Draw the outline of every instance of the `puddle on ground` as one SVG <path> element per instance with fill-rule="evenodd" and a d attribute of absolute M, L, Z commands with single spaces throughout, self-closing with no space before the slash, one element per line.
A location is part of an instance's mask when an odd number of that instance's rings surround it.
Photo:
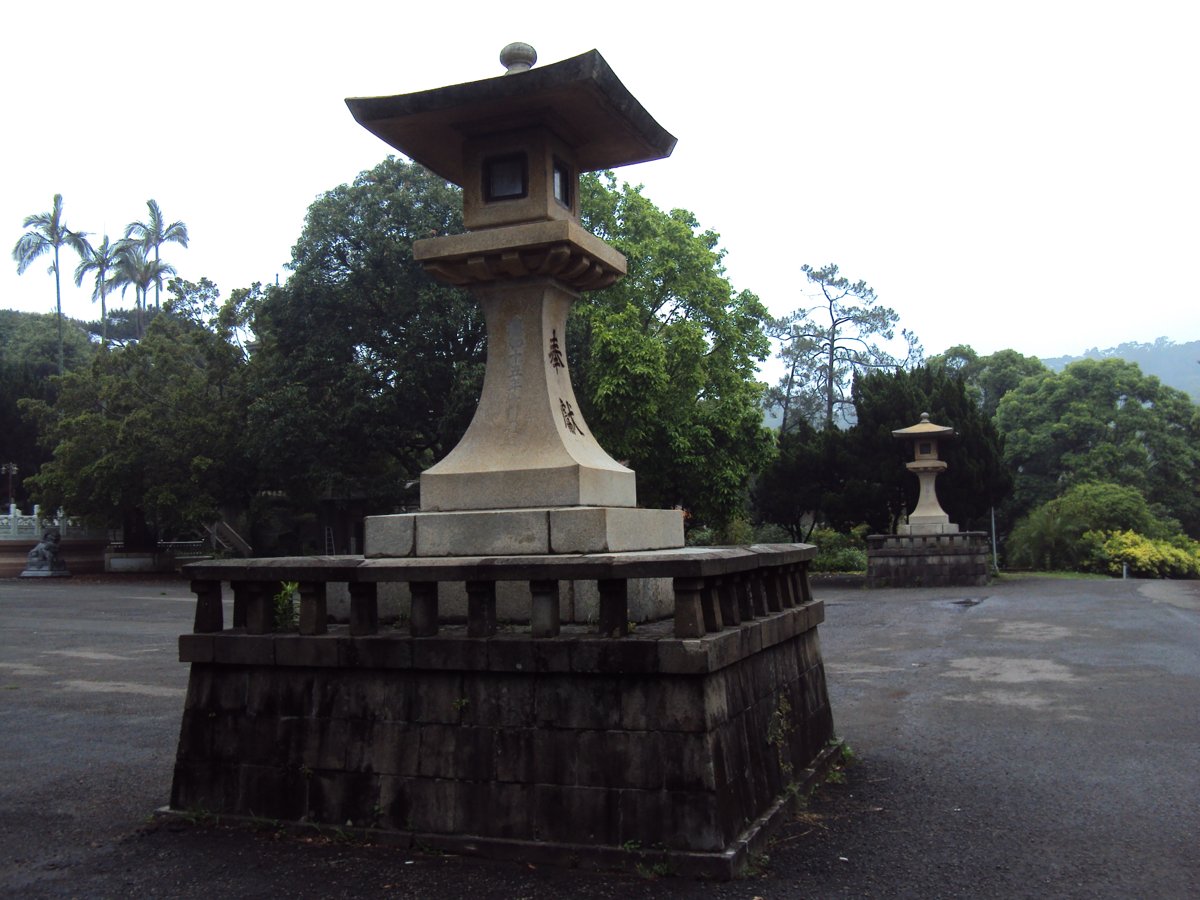
<path fill-rule="evenodd" d="M 1041 659 L 998 657 L 973 657 L 949 660 L 951 670 L 941 673 L 947 677 L 965 678 L 974 681 L 1013 684 L 1035 682 L 1071 682 L 1079 679 L 1067 666 L 1052 660 Z"/>

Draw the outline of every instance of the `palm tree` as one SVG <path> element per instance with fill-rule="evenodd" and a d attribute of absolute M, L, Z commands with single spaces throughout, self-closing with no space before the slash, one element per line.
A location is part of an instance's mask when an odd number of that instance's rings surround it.
<path fill-rule="evenodd" d="M 107 348 L 107 324 L 106 297 L 108 290 L 116 284 L 116 273 L 120 244 L 110 245 L 108 236 L 105 234 L 99 247 L 93 248 L 85 242 L 86 251 L 75 271 L 75 284 L 80 287 L 85 276 L 90 272 L 95 272 L 95 283 L 92 296 L 93 301 L 99 299 L 101 303 L 102 346 Z"/>
<path fill-rule="evenodd" d="M 67 245 L 83 256 L 87 245 L 84 233 L 70 231 L 63 221 L 61 194 L 54 194 L 53 205 L 51 212 L 30 215 L 25 218 L 23 227 L 30 229 L 20 237 L 13 249 L 13 257 L 17 264 L 18 274 L 23 274 L 36 259 L 48 251 L 53 251 L 54 260 L 48 270 L 55 275 L 58 340 L 58 367 L 60 376 L 64 373 L 64 358 L 62 328 L 60 269 L 60 247 Z"/>
<path fill-rule="evenodd" d="M 173 267 L 156 259 L 150 259 L 143 244 L 134 240 L 122 240 L 116 244 L 116 267 L 112 284 L 121 288 L 123 296 L 126 289 L 132 286 L 135 290 L 135 295 L 137 314 L 137 333 L 139 340 L 143 332 L 143 312 L 146 306 L 146 298 L 151 283 L 160 289 L 165 276 L 176 274 Z"/>
<path fill-rule="evenodd" d="M 159 247 L 164 243 L 175 242 L 186 248 L 188 244 L 188 234 L 186 224 L 179 220 L 166 226 L 160 208 L 154 198 L 147 201 L 149 215 L 145 222 L 133 222 L 126 227 L 125 238 L 139 241 L 147 254 L 152 248 L 154 263 L 160 263 Z M 160 308 L 160 284 L 156 283 L 156 310 Z"/>

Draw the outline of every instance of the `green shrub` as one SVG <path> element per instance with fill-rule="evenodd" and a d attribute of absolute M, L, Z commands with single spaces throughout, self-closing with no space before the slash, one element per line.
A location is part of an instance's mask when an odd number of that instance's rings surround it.
<path fill-rule="evenodd" d="M 848 533 L 841 533 L 829 528 L 814 529 L 807 542 L 817 545 L 818 552 L 810 566 L 810 571 L 835 573 L 852 572 L 865 572 L 867 568 L 867 560 L 865 540 L 866 526 L 857 526 Z"/>
<path fill-rule="evenodd" d="M 292 630 L 298 626 L 298 613 L 295 602 L 295 596 L 299 586 L 298 582 L 290 581 L 281 582 L 280 590 L 274 595 L 275 630 L 282 631 Z"/>
<path fill-rule="evenodd" d="M 1129 531 L 1155 539 L 1166 539 L 1175 528 L 1176 523 L 1164 521 L 1155 516 L 1143 495 L 1135 488 L 1116 484 L 1095 482 L 1076 485 L 1058 497 L 1036 508 L 1016 524 L 1006 542 L 1006 558 L 1009 565 L 1017 568 L 1059 570 L 1084 570 L 1090 565 L 1092 545 L 1082 539 L 1086 532 L 1108 533 Z"/>

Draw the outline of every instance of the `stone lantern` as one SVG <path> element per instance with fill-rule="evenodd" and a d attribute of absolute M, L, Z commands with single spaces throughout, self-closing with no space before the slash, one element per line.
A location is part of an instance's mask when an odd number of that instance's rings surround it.
<path fill-rule="evenodd" d="M 952 427 L 932 423 L 928 413 L 922 413 L 920 421 L 912 426 L 892 431 L 893 438 L 912 442 L 913 458 L 905 467 L 919 479 L 920 488 L 917 505 L 893 534 L 868 535 L 867 540 L 868 571 L 867 581 L 868 587 L 920 587 L 954 585 L 984 585 L 989 579 L 984 532 L 961 532 L 941 507 L 936 494 L 936 479 L 947 467 L 947 463 L 939 458 L 938 442 L 956 437 Z"/>
<path fill-rule="evenodd" d="M 947 468 L 947 463 L 938 457 L 938 440 L 954 438 L 956 432 L 950 427 L 930 423 L 929 413 L 923 412 L 919 424 L 892 431 L 893 438 L 912 441 L 914 458 L 905 467 L 918 477 L 920 486 L 917 505 L 907 518 L 907 524 L 899 525 L 898 534 L 942 534 L 957 533 L 958 526 L 950 522 L 948 516 L 941 508 L 936 493 L 936 477 Z"/>
<path fill-rule="evenodd" d="M 609 456 L 592 435 L 573 392 L 565 347 L 569 307 L 583 292 L 607 287 L 626 274 L 626 258 L 579 224 L 578 174 L 667 157 L 676 143 L 625 88 L 596 50 L 537 69 L 532 46 L 511 43 L 501 53 L 505 76 L 404 95 L 346 101 L 357 121 L 399 151 L 462 188 L 466 233 L 415 241 L 412 254 L 434 278 L 469 289 L 482 303 L 488 334 L 487 364 L 481 398 L 473 420 L 457 447 L 420 477 L 420 513 L 367 518 L 364 553 L 369 557 L 570 553 L 672 548 L 684 545 L 679 511 L 636 509 L 635 473 Z"/>
<path fill-rule="evenodd" d="M 681 512 L 637 508 L 634 473 L 603 451 L 580 411 L 570 381 L 566 331 L 570 303 L 624 275 L 625 258 L 580 226 L 578 173 L 667 156 L 676 142 L 641 108 L 595 51 L 538 69 L 528 45 L 510 45 L 501 53 L 508 75 L 402 96 L 347 101 L 359 123 L 463 190 L 465 233 L 415 241 L 413 254 L 435 278 L 469 289 L 483 306 L 488 330 L 487 368 L 477 413 L 458 446 L 421 476 L 420 512 L 367 518 L 364 555 L 204 561 L 185 568 L 197 601 L 193 632 L 180 637 L 180 659 L 192 665 L 169 808 L 309 823 L 364 825 L 442 850 L 532 863 L 669 868 L 684 874 L 728 879 L 745 869 L 771 829 L 788 820 L 796 792 L 806 793 L 839 755 L 818 632 L 825 608 L 812 594 L 807 569 L 817 548 L 795 543 L 684 548 Z M 283 580 L 298 584 L 297 635 L 276 611 L 275 593 Z M 406 628 L 381 625 L 380 605 L 399 596 L 408 602 Z M 328 587 L 345 584 L 349 608 L 345 623 L 330 623 Z M 657 585 L 654 601 L 630 606 L 638 584 Z M 232 627 L 225 627 L 224 583 L 233 590 Z M 450 612 L 438 606 L 450 594 L 466 602 Z"/>

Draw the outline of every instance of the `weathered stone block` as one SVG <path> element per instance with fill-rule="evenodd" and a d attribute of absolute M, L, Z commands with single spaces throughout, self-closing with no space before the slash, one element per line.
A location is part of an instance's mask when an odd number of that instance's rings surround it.
<path fill-rule="evenodd" d="M 663 770 L 663 787 L 669 791 L 716 791 L 716 768 L 714 763 L 713 738 L 709 733 L 686 733 L 658 732 Z"/>
<path fill-rule="evenodd" d="M 649 674 L 658 670 L 658 654 L 657 641 L 634 638 L 617 640 L 602 638 L 577 639 L 571 650 L 571 671 L 586 673 L 625 674 Z"/>
<path fill-rule="evenodd" d="M 705 705 L 706 693 L 704 682 L 700 677 L 679 676 L 671 678 L 630 679 L 621 687 L 620 727 L 629 730 L 648 730 L 698 732 L 705 731 L 707 718 Z"/>
<path fill-rule="evenodd" d="M 185 704 L 185 708 L 209 711 L 243 710 L 246 706 L 249 680 L 247 671 L 243 669 L 202 664 L 192 664 Z"/>
<path fill-rule="evenodd" d="M 341 662 L 342 666 L 350 666 L 372 669 L 409 668 L 412 664 L 412 640 L 406 636 L 386 633 L 372 636 L 356 636 L 339 643 L 339 650 L 342 654 Z"/>
<path fill-rule="evenodd" d="M 418 723 L 455 724 L 461 721 L 464 702 L 468 700 L 464 690 L 463 676 L 459 673 L 447 672 L 425 672 L 420 675 L 419 688 L 414 690 L 411 716 L 413 721 Z"/>
<path fill-rule="evenodd" d="M 593 844 L 617 844 L 620 819 L 619 793 L 601 788 L 539 784 L 534 787 L 532 815 L 535 839 L 552 840 L 561 842 Z"/>
<path fill-rule="evenodd" d="M 706 642 L 699 639 L 690 639 L 682 640 L 671 638 L 665 638 L 658 641 L 659 671 L 663 673 L 680 674 L 698 674 L 707 673 L 710 669 L 710 660 Z"/>
<path fill-rule="evenodd" d="M 364 520 L 364 557 L 369 558 L 392 557 L 405 557 L 413 555 L 415 538 L 414 516 L 410 514 L 397 514 L 395 515 L 367 516 Z"/>
<path fill-rule="evenodd" d="M 512 635 L 498 634 L 487 642 L 487 667 L 492 672 L 510 671 L 532 673 L 535 669 L 536 652 L 534 643 L 525 634 Z"/>
<path fill-rule="evenodd" d="M 602 676 L 585 677 L 548 674 L 538 680 L 535 689 L 535 712 L 538 725 L 572 729 L 607 729 L 619 727 L 621 702 L 619 681 L 614 677 Z"/>
<path fill-rule="evenodd" d="M 274 665 L 274 643 L 272 635 L 247 635 L 222 633 L 213 635 L 214 647 L 214 663 L 228 665 Z"/>
<path fill-rule="evenodd" d="M 237 810 L 237 789 L 238 785 L 237 764 L 213 759 L 205 762 L 188 760 L 176 762 L 170 803 L 173 810 L 214 812 Z"/>
<path fill-rule="evenodd" d="M 312 821 L 344 823 L 367 827 L 376 824 L 378 814 L 374 811 L 380 807 L 380 788 L 378 779 L 368 774 L 343 771 L 312 772 L 307 778 L 307 815 Z"/>
<path fill-rule="evenodd" d="M 184 634 L 179 636 L 179 661 L 187 663 L 212 663 L 214 651 L 212 635 L 206 634 Z"/>
<path fill-rule="evenodd" d="M 328 636 L 280 635 L 275 642 L 275 665 L 280 666 L 309 667 L 329 667 L 339 665 L 339 640 Z"/>
<path fill-rule="evenodd" d="M 546 554 L 550 552 L 548 509 L 494 509 L 481 511 L 424 513 L 416 514 L 416 555 L 422 557 Z"/>
<path fill-rule="evenodd" d="M 570 671 L 572 650 L 576 637 L 563 635 L 556 638 L 534 641 L 532 647 L 536 672 L 558 672 L 565 673 Z"/>
<path fill-rule="evenodd" d="M 466 703 L 462 710 L 462 721 L 465 725 L 507 728 L 523 728 L 532 726 L 535 720 L 534 709 L 535 700 L 533 679 L 522 675 L 491 674 L 487 676 L 466 678 L 464 689 Z"/>
<path fill-rule="evenodd" d="M 662 747 L 658 740 L 659 734 L 655 732 L 587 731 L 578 733 L 576 741 L 578 759 L 577 780 L 579 785 L 611 788 L 632 787 L 642 789 L 659 789 L 663 784 Z"/>
<path fill-rule="evenodd" d="M 432 669 L 462 671 L 481 670 L 488 669 L 488 645 L 485 638 L 461 638 L 439 637 L 435 639 L 426 638 L 412 640 L 413 668 L 418 669 Z"/>
<path fill-rule="evenodd" d="M 684 543 L 683 517 L 679 510 L 602 507 L 570 507 L 549 510 L 551 553 L 592 553 L 619 552 L 682 547 Z"/>
<path fill-rule="evenodd" d="M 408 721 L 411 716 L 412 703 L 416 690 L 416 681 L 410 672 L 392 670 L 352 670 L 334 683 L 323 681 L 326 686 L 333 684 L 337 687 L 332 693 L 332 705 L 328 707 L 328 714 L 336 718 L 349 719 L 379 719 L 391 721 Z"/>
<path fill-rule="evenodd" d="M 418 772 L 418 768 L 421 727 L 404 722 L 388 721 L 382 718 L 351 723 L 350 736 L 351 742 L 348 748 L 347 765 L 350 770 L 358 770 L 381 775 L 415 776 Z"/>
<path fill-rule="evenodd" d="M 494 733 L 492 729 L 454 725 L 429 725 L 420 726 L 420 746 L 418 752 L 418 774 L 423 777 L 454 779 L 468 781 L 490 781 L 494 776 Z"/>

